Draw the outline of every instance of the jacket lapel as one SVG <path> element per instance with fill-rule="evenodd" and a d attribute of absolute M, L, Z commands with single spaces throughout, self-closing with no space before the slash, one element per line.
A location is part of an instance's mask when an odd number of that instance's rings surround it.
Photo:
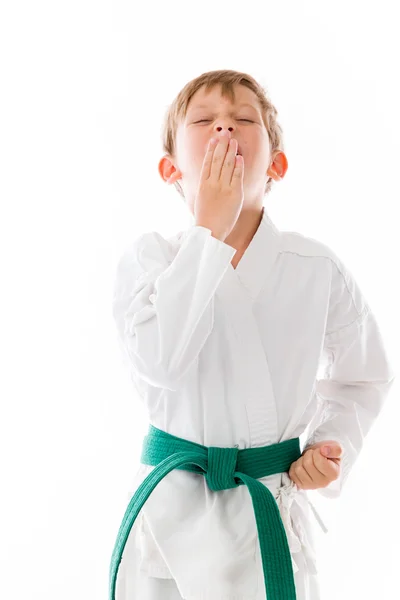
<path fill-rule="evenodd" d="M 250 433 L 250 446 L 255 447 L 278 442 L 278 423 L 275 398 L 267 358 L 253 310 L 253 303 L 259 294 L 278 255 L 280 239 L 278 231 L 264 212 L 260 225 L 235 270 L 230 264 L 216 292 L 216 301 L 222 304 L 221 312 L 228 318 L 234 331 L 236 343 L 230 351 L 236 365 L 236 374 L 240 387 L 238 393 L 245 403 Z"/>
<path fill-rule="evenodd" d="M 263 215 L 260 224 L 235 270 L 231 264 L 228 270 L 230 279 L 233 273 L 248 292 L 254 301 L 259 294 L 278 255 L 280 247 L 280 233 L 268 215 L 263 206 Z"/>

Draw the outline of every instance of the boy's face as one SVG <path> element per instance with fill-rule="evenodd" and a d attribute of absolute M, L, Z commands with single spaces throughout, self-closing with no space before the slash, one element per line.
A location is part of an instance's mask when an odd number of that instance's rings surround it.
<path fill-rule="evenodd" d="M 286 173 L 287 163 L 284 153 L 280 153 L 270 170 L 271 157 L 268 133 L 262 119 L 261 109 L 256 95 L 249 89 L 241 85 L 235 85 L 235 101 L 233 105 L 229 98 L 222 97 L 220 83 L 206 93 L 204 86 L 196 92 L 190 101 L 185 119 L 178 126 L 176 138 L 176 157 L 164 157 L 159 163 L 159 172 L 166 181 L 172 174 L 172 183 L 178 180 L 183 190 L 186 201 L 192 213 L 194 212 L 194 203 L 206 150 L 211 137 L 220 137 L 222 133 L 228 131 L 231 137 L 237 140 L 239 149 L 244 157 L 244 203 L 250 205 L 262 203 L 266 183 L 271 176 L 278 181 Z"/>

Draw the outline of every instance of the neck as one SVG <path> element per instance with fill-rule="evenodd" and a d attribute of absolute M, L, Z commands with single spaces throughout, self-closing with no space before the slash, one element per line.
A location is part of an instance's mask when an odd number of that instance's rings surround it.
<path fill-rule="evenodd" d="M 263 217 L 264 207 L 250 207 L 252 208 L 242 209 L 242 210 L 234 227 L 230 233 L 224 241 L 225 243 L 239 251 L 245 250 L 251 241 L 259 226 Z"/>

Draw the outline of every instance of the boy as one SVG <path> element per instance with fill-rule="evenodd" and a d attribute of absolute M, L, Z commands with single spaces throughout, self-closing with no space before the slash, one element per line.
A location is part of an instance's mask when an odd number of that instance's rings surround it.
<path fill-rule="evenodd" d="M 118 265 L 113 309 L 120 340 L 130 364 L 132 379 L 148 410 L 150 427 L 144 442 L 140 468 L 133 486 L 135 493 L 123 519 L 112 558 L 110 573 L 110 600 L 320 600 L 310 512 L 307 490 L 316 489 L 325 497 L 337 498 L 392 385 L 393 377 L 375 318 L 350 272 L 328 246 L 296 233 L 278 231 L 264 210 L 263 197 L 288 169 L 277 112 L 253 77 L 234 71 L 213 71 L 187 83 L 171 106 L 165 122 L 164 155 L 159 164 L 159 173 L 168 184 L 174 183 L 194 217 L 193 227 L 167 240 L 155 232 L 145 233 L 128 248 Z M 301 453 L 298 437 L 309 427 L 309 435 Z M 317 379 L 320 367 L 325 367 L 323 379 Z"/>

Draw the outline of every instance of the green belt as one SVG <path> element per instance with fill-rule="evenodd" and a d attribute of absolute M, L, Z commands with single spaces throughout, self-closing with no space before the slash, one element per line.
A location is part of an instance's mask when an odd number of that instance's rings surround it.
<path fill-rule="evenodd" d="M 205 476 L 209 488 L 213 491 L 217 491 L 235 488 L 241 485 L 247 485 L 253 503 L 262 560 L 267 600 L 296 600 L 296 592 L 290 551 L 284 527 L 275 497 L 267 487 L 257 480 L 271 475 L 289 471 L 291 464 L 301 456 L 299 437 L 267 446 L 246 449 L 230 448 L 206 447 L 169 434 L 150 425 L 148 436 L 144 437 L 141 462 L 155 467 L 137 489 L 130 501 L 120 526 L 111 560 L 109 582 L 109 600 L 115 600 L 115 594 L 118 571 L 124 549 L 131 529 L 142 507 L 160 481 L 174 469 L 185 470 Z"/>

